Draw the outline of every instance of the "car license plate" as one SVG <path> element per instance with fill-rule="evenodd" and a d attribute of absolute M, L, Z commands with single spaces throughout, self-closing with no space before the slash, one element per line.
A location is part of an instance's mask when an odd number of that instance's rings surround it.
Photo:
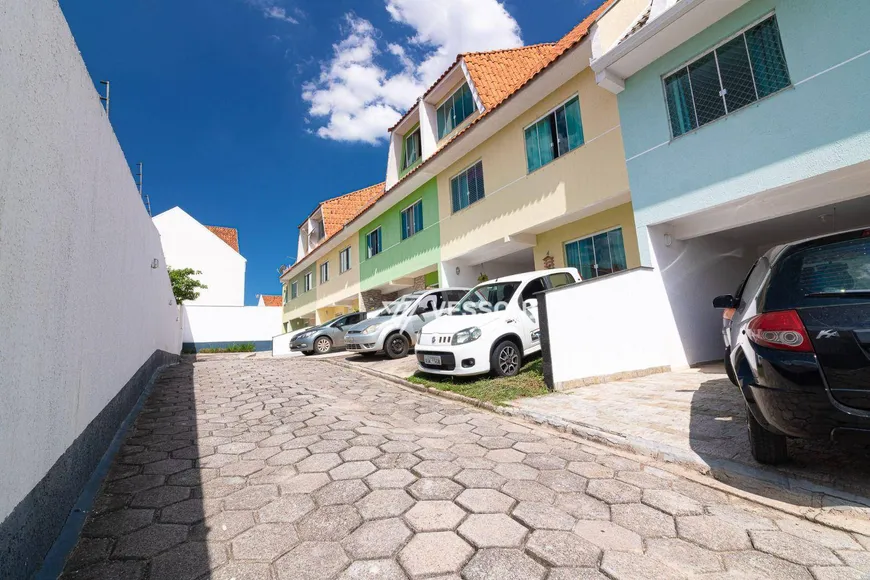
<path fill-rule="evenodd" d="M 430 365 L 441 366 L 442 362 L 441 356 L 433 355 L 424 355 L 424 363 Z"/>

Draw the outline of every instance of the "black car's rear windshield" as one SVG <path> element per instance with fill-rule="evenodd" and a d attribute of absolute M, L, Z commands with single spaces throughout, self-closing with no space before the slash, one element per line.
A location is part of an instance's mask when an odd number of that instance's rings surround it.
<path fill-rule="evenodd" d="M 764 310 L 768 311 L 817 306 L 824 306 L 857 303 L 870 303 L 870 231 L 833 237 L 829 242 L 812 243 L 806 247 L 800 247 L 783 258 L 773 274 L 764 300 Z"/>

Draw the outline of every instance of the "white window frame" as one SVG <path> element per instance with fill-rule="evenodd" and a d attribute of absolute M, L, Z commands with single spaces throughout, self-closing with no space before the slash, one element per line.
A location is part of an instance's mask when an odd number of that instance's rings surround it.
<path fill-rule="evenodd" d="M 416 230 L 410 233 L 406 238 L 403 230 L 400 234 L 401 242 L 411 238 L 425 229 L 425 223 L 424 226 L 421 230 Z M 413 209 L 416 205 L 420 204 L 422 208 L 423 199 L 419 197 L 419 199 L 410 205 L 405 208 L 401 210 L 400 215 L 408 211 Z M 411 214 L 412 221 L 410 222 L 413 223 L 413 211 Z M 401 217 L 400 219 L 400 228 L 401 226 Z"/>
<path fill-rule="evenodd" d="M 454 214 L 465 210 L 473 206 L 473 205 L 478 202 L 470 203 L 465 207 L 458 210 L 453 208 L 452 191 L 452 181 L 465 173 L 473 167 L 480 163 L 483 169 L 483 159 L 480 157 L 448 179 L 448 186 L 450 198 L 451 214 Z M 484 177 L 484 197 L 477 202 L 485 200 L 486 199 L 486 195 L 485 174 Z"/>
<path fill-rule="evenodd" d="M 378 227 L 370 231 L 366 235 L 366 253 L 367 259 L 371 259 L 383 252 L 382 246 L 377 253 L 372 255 L 369 255 L 370 248 L 370 244 L 368 242 L 369 236 L 377 231 L 382 230 L 382 226 L 378 226 Z M 382 231 L 379 237 L 382 241 Z"/>
<path fill-rule="evenodd" d="M 320 264 L 320 283 L 322 284 L 328 282 L 330 277 L 329 274 L 329 260 Z"/>
<path fill-rule="evenodd" d="M 582 125 L 582 114 L 583 108 L 580 101 L 579 92 L 575 92 L 570 96 L 544 114 L 540 116 L 533 121 L 522 128 L 522 132 L 524 153 L 524 157 L 526 161 L 526 168 L 528 168 L 528 149 L 526 145 L 525 138 L 526 130 L 552 114 L 558 109 L 564 106 L 570 101 L 577 97 L 581 118 L 581 127 Z M 568 151 L 562 155 L 558 155 L 551 161 L 546 164 L 541 165 L 534 171 L 538 171 L 570 153 L 578 150 L 584 147 L 587 143 L 584 130 L 583 143 L 577 147 Z M 528 176 L 530 173 L 526 173 Z"/>
<path fill-rule="evenodd" d="M 591 239 L 599 235 L 612 232 L 618 230 L 624 231 L 625 228 L 621 225 L 615 226 L 573 239 L 566 241 L 562 243 L 564 262 L 567 267 L 572 267 L 568 265 L 567 245 L 587 239 Z M 598 274 L 597 257 L 596 258 L 596 262 L 593 267 L 597 274 L 595 279 L 611 274 L 602 275 Z M 612 253 L 612 249 L 609 244 L 609 236 L 608 239 L 608 247 L 611 259 L 611 263 L 613 263 Z M 623 243 L 625 240 L 625 236 L 623 232 Z M 594 247 L 594 239 L 593 241 L 593 249 Z"/>
<path fill-rule="evenodd" d="M 314 275 L 314 271 L 309 271 L 304 275 L 303 280 L 303 293 L 306 293 L 312 290 L 314 286 L 313 281 Z"/>
<path fill-rule="evenodd" d="M 773 10 L 727 37 L 670 71 L 662 75 L 660 79 L 667 117 L 669 131 L 672 141 L 693 133 L 701 129 L 728 117 L 733 114 L 748 108 L 794 87 L 791 71 L 786 60 L 786 70 L 788 71 L 790 83 L 781 89 L 763 97 L 757 99 L 753 102 L 732 112 L 728 110 L 727 101 L 722 95 L 725 114 L 718 118 L 701 126 L 697 114 L 697 107 L 691 82 L 691 75 L 689 75 L 689 83 L 695 114 L 696 128 L 677 136 L 673 136 L 673 126 L 667 101 L 667 92 L 666 79 L 707 56 L 752 28 L 776 15 L 777 11 Z M 757 98 L 758 94 L 751 57 L 747 53 L 750 69 L 753 73 L 752 78 Z M 715 57 L 717 72 L 722 85 L 721 74 L 718 61 L 718 56 Z M 779 22 L 777 18 L 777 26 L 780 33 L 780 42 L 782 42 L 781 31 L 779 27 Z"/>
<path fill-rule="evenodd" d="M 350 270 L 351 268 L 351 256 L 352 254 L 350 245 L 339 252 L 340 271 L 340 275 Z M 347 257 L 346 261 L 344 260 L 345 252 Z"/>

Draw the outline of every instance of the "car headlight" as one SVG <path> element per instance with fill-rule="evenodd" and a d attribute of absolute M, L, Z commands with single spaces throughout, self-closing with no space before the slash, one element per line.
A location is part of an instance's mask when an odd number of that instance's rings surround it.
<path fill-rule="evenodd" d="M 377 324 L 373 324 L 365 328 L 362 332 L 364 334 L 371 334 L 377 331 L 382 325 L 383 324 L 379 323 Z"/>
<path fill-rule="evenodd" d="M 309 332 L 307 332 L 301 334 L 296 337 L 298 340 L 310 338 L 313 333 Z"/>
<path fill-rule="evenodd" d="M 480 329 L 476 327 L 471 327 L 457 332 L 453 335 L 451 343 L 453 345 L 459 345 L 472 342 L 480 338 L 482 333 Z"/>

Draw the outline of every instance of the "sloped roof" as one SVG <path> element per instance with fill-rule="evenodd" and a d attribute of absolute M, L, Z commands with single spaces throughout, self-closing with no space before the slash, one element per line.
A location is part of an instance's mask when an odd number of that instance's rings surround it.
<path fill-rule="evenodd" d="M 239 254 L 240 252 L 239 248 L 238 231 L 234 228 L 215 226 L 209 226 L 204 226 Z"/>
<path fill-rule="evenodd" d="M 282 307 L 282 295 L 261 295 L 265 306 L 270 307 Z"/>
<path fill-rule="evenodd" d="M 488 110 L 496 107 L 533 75 L 544 67 L 551 61 L 555 43 L 548 43 L 513 49 L 463 54 L 462 57 L 484 106 Z"/>
<path fill-rule="evenodd" d="M 385 191 L 385 183 L 380 183 L 341 196 L 324 201 L 321 205 L 325 234 L 324 241 L 339 231 L 348 223 L 372 203 L 383 195 Z"/>

